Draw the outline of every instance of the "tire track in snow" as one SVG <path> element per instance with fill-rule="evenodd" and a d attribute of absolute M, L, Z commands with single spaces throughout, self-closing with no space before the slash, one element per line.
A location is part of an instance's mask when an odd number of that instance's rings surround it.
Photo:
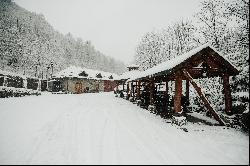
<path fill-rule="evenodd" d="M 148 120 L 147 116 L 144 116 L 146 112 L 146 114 L 150 114 L 150 116 L 157 118 L 155 115 L 151 114 L 142 108 L 140 112 L 138 108 L 133 112 L 134 118 L 139 124 L 140 122 L 140 126 L 147 126 L 147 129 L 142 132 L 140 130 L 141 134 L 136 134 L 137 138 L 138 136 L 144 144 L 153 152 L 160 158 L 161 163 L 169 163 L 176 164 L 176 160 L 179 163 L 184 163 L 184 162 L 181 157 L 177 157 L 182 155 L 175 155 L 178 154 L 180 149 L 176 147 L 176 142 L 178 142 L 178 144 L 183 143 L 182 146 L 183 146 L 187 145 L 183 142 L 186 140 L 181 135 L 186 134 L 181 131 L 179 132 L 174 131 L 179 135 L 179 137 L 173 136 L 168 133 L 167 132 L 173 133 L 173 132 L 170 131 L 174 128 L 171 126 L 167 126 L 171 128 L 166 128 L 166 124 L 162 122 L 162 123 L 162 125 L 156 125 L 155 123 L 151 123 L 153 119 Z M 130 131 L 135 134 L 140 129 L 130 128 L 134 131 Z M 166 132 L 162 133 L 163 130 L 159 128 L 160 126 L 164 127 L 168 130 L 165 130 Z M 132 107 L 138 107 L 131 103 L 130 103 Z M 156 123 L 161 123 L 159 120 L 162 120 L 160 119 L 155 119 L 159 122 Z M 148 138 L 148 140 L 144 139 L 143 135 Z M 174 140 L 173 144 L 169 143 Z M 122 113 L 121 111 L 118 113 Z M 150 123 L 150 125 L 147 124 Z M 175 127 L 174 130 L 176 130 Z M 182 154 L 184 153 L 179 153 Z"/>
<path fill-rule="evenodd" d="M 117 108 L 113 106 L 110 102 L 109 105 L 114 108 L 109 109 L 112 110 L 117 110 L 117 112 L 105 111 L 106 116 L 108 117 L 112 117 L 112 120 L 116 122 L 116 124 L 117 128 L 122 129 L 124 132 L 125 130 L 128 136 L 133 139 L 136 144 L 134 145 L 136 145 L 138 149 L 145 149 L 140 151 L 143 153 L 147 156 L 148 160 L 150 158 L 152 158 L 152 156 L 156 156 L 154 157 L 158 159 L 156 160 L 160 160 L 160 163 L 163 163 L 164 161 L 164 157 L 163 159 L 162 154 L 158 153 L 159 152 L 155 150 L 157 149 L 152 148 L 152 146 L 148 144 L 150 143 L 146 141 L 135 132 L 137 131 L 133 131 L 133 126 L 132 128 L 124 125 L 123 118 L 124 117 L 117 114 L 118 110 L 122 108 Z M 143 123 L 138 122 L 139 118 L 137 117 L 136 116 L 137 125 L 142 125 Z M 120 104 L 116 105 L 117 106 Z"/>
<path fill-rule="evenodd" d="M 38 163 L 57 163 L 54 159 L 47 155 L 46 154 L 44 147 L 48 147 L 47 151 L 50 150 L 55 152 L 58 158 L 60 158 L 64 160 L 64 162 L 60 161 L 57 162 L 62 163 L 69 163 L 69 164 L 75 161 L 76 157 L 77 149 L 77 144 L 76 146 L 75 141 L 77 138 L 77 128 L 76 121 L 75 117 L 79 117 L 75 115 L 82 111 L 77 108 L 66 109 L 62 114 L 56 118 L 56 119 L 45 126 L 40 130 L 38 136 L 35 138 L 33 143 L 34 145 L 31 151 L 32 152 L 28 152 L 27 162 L 25 162 L 29 164 Z M 89 108 L 88 111 L 83 111 L 85 115 L 92 111 Z M 47 161 L 40 161 L 43 157 L 47 158 Z M 53 142 L 54 144 L 51 143 Z"/>

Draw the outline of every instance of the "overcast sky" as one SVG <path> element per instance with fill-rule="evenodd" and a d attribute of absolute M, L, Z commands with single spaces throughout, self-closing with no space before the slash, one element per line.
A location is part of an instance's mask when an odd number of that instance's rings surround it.
<path fill-rule="evenodd" d="M 135 49 L 143 35 L 147 32 L 160 29 L 166 27 L 175 21 L 188 18 L 190 19 L 198 9 L 201 0 L 13 0 L 18 4 L 26 9 L 37 13 L 41 13 L 45 16 L 47 20 L 55 29 L 64 34 L 70 32 L 75 37 L 79 37 L 85 40 L 91 40 L 96 49 L 109 56 L 113 57 L 126 63 L 127 64 L 132 62 L 135 53 Z"/>

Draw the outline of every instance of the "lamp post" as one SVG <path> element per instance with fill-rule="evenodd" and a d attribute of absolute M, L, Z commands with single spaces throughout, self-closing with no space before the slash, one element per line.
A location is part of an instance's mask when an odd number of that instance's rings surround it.
<path fill-rule="evenodd" d="M 38 67 L 36 63 L 35 70 L 35 77 L 37 77 L 37 69 Z"/>
<path fill-rule="evenodd" d="M 48 71 L 49 71 L 50 66 L 47 66 L 46 78 L 48 79 L 49 75 Z"/>
<path fill-rule="evenodd" d="M 53 73 L 53 62 L 51 62 L 51 66 L 52 70 L 51 77 L 52 79 Z"/>

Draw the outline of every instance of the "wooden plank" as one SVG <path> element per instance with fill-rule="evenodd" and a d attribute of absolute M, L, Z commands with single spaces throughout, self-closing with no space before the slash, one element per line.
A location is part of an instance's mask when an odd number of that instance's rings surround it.
<path fill-rule="evenodd" d="M 201 90 L 201 89 L 196 83 L 188 72 L 184 69 L 183 72 L 184 74 L 193 86 L 195 90 L 196 90 L 204 104 L 211 113 L 213 116 L 220 124 L 221 125 L 225 126 L 225 122 L 223 122 L 223 121 L 213 109 L 210 104 L 208 100 L 205 96 Z"/>

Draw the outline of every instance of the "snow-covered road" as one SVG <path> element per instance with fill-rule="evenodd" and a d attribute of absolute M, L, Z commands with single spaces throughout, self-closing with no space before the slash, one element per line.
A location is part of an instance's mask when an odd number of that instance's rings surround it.
<path fill-rule="evenodd" d="M 249 164 L 249 137 L 241 132 L 223 127 L 213 126 L 208 126 L 188 123 L 186 127 L 189 132 L 185 132 L 177 127 L 165 122 L 164 120 L 133 104 L 120 98 L 115 98 L 113 93 L 101 93 L 97 94 L 65 95 L 59 95 L 45 94 L 37 97 L 32 96 L 17 98 L 0 99 L 0 164 Z"/>

